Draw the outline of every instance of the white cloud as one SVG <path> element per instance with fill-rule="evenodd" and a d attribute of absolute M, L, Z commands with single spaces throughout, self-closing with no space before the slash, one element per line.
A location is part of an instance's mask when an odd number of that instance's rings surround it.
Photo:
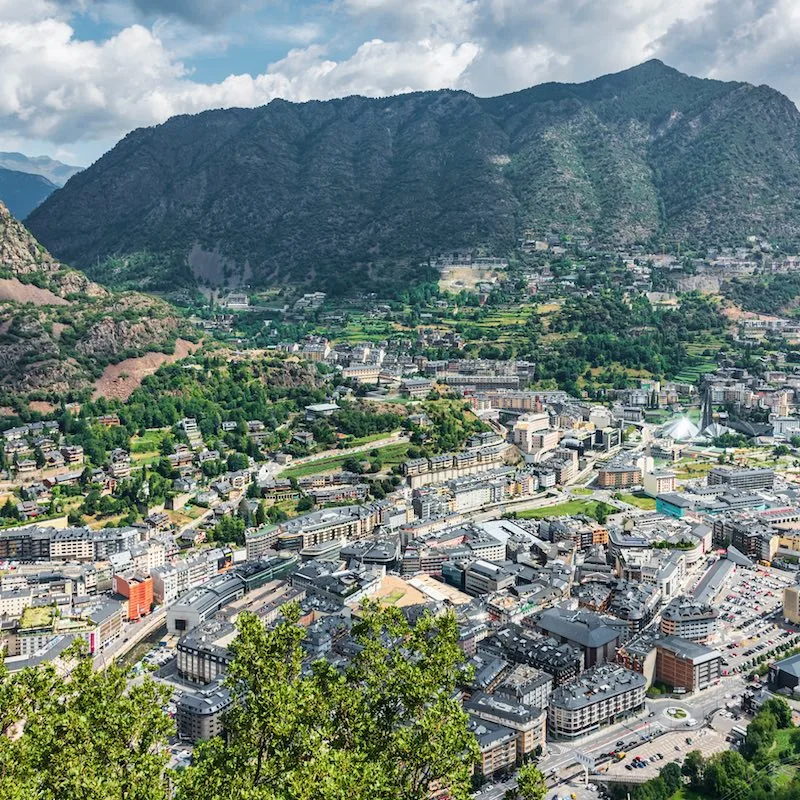
<path fill-rule="evenodd" d="M 410 38 L 424 38 L 432 36 L 459 41 L 471 37 L 482 5 L 486 5 L 485 0 L 340 0 L 338 8 L 352 16 L 355 21 L 393 32 L 395 36 Z"/>
<path fill-rule="evenodd" d="M 690 25 L 678 21 L 652 43 L 652 52 L 670 63 L 679 61 L 687 71 L 706 76 L 728 80 L 744 80 L 772 85 L 796 101 L 800 98 L 800 6 L 795 0 L 742 0 L 736 3 L 715 0 L 707 4 L 701 16 Z"/>
<path fill-rule="evenodd" d="M 307 45 L 321 38 L 323 31 L 322 27 L 316 23 L 306 22 L 307 23 L 289 24 L 270 24 L 263 26 L 262 30 L 263 34 L 266 39 L 284 42 L 295 45 Z"/>
<path fill-rule="evenodd" d="M 478 52 L 477 45 L 426 40 L 407 43 L 373 40 L 363 43 L 348 59 L 331 60 L 319 44 L 291 51 L 260 75 L 231 75 L 218 83 L 195 82 L 154 31 L 135 24 L 102 43 L 78 40 L 68 22 L 51 19 L 32 23 L 0 23 L 0 122 L 6 138 L 23 137 L 63 144 L 82 139 L 105 139 L 138 126 L 160 122 L 172 115 L 217 107 L 261 105 L 276 97 L 298 100 L 333 97 L 348 94 L 384 95 L 419 89 L 429 89 L 455 84 Z"/>

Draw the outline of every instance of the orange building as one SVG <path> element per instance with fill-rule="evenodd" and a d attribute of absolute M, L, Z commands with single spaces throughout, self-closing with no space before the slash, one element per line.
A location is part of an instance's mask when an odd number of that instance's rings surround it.
<path fill-rule="evenodd" d="M 152 611 L 154 600 L 154 590 L 152 577 L 133 574 L 124 575 L 120 574 L 113 577 L 113 591 L 128 599 L 128 609 L 127 620 L 132 621 L 137 621 Z"/>

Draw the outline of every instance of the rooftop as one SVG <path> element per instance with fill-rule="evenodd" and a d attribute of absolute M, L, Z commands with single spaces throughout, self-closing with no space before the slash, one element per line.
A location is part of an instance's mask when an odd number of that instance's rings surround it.
<path fill-rule="evenodd" d="M 646 678 L 641 674 L 613 664 L 602 664 L 583 673 L 578 679 L 555 690 L 551 697 L 551 705 L 569 709 L 578 709 L 639 688 L 643 692 L 646 685 Z"/>

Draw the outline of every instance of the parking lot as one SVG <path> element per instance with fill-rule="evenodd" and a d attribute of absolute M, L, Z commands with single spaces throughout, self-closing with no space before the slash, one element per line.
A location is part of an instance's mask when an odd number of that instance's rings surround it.
<path fill-rule="evenodd" d="M 672 760 L 681 763 L 687 752 L 699 749 L 706 757 L 730 748 L 723 736 L 708 728 L 697 730 L 684 730 L 667 733 L 654 740 L 643 744 L 627 751 L 624 760 L 608 765 L 607 774 L 611 776 L 629 777 L 633 774 L 642 776 L 646 779 L 656 777 L 661 769 Z M 633 762 L 637 759 L 645 764 L 640 768 L 633 767 Z"/>
<path fill-rule="evenodd" d="M 783 627 L 781 613 L 783 588 L 793 583 L 792 577 L 778 571 L 761 567 L 754 570 L 737 569 L 722 592 L 718 605 L 720 616 L 720 648 L 724 654 L 723 668 L 729 672 L 749 669 L 760 656 L 773 655 L 781 645 L 800 643 L 800 632 Z"/>

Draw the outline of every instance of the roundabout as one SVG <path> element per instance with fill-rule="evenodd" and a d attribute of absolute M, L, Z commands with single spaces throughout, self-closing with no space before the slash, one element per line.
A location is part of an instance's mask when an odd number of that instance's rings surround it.
<path fill-rule="evenodd" d="M 669 706 L 664 712 L 665 716 L 671 719 L 676 720 L 685 720 L 689 717 L 688 713 L 684 708 L 676 706 Z"/>

